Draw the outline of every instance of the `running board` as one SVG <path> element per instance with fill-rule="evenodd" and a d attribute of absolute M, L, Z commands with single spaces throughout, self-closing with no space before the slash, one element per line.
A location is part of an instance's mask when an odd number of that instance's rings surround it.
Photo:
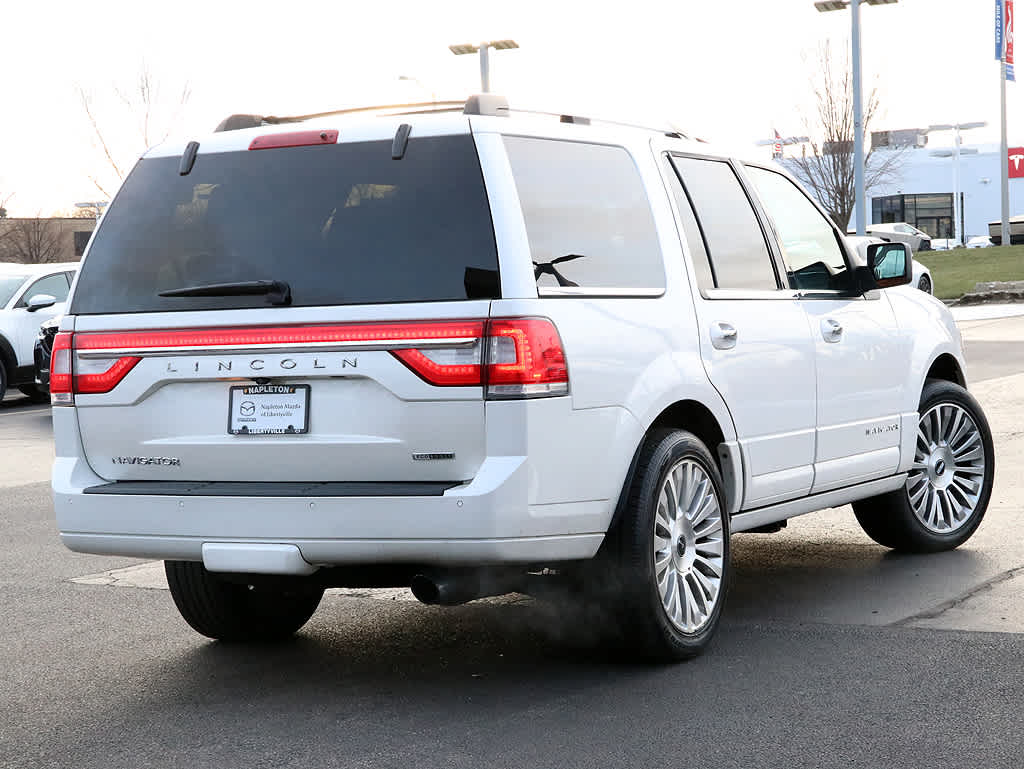
<path fill-rule="evenodd" d="M 901 487 L 906 481 L 906 473 L 894 476 L 822 493 L 737 514 L 731 518 L 731 533 L 742 532 L 805 514 L 828 508 L 841 506 L 857 500 L 892 491 Z"/>

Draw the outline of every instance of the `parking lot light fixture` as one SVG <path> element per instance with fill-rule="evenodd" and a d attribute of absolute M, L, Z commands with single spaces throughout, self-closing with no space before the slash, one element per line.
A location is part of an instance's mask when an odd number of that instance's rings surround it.
<path fill-rule="evenodd" d="M 953 148 L 949 151 L 938 151 L 930 153 L 933 157 L 953 157 L 953 207 L 954 239 L 961 245 L 965 243 L 964 226 L 960 201 L 960 155 L 965 154 L 976 154 L 978 150 L 961 149 L 961 140 L 960 131 L 985 127 L 988 123 L 984 121 L 977 122 L 944 124 L 934 124 L 929 126 L 928 131 L 953 131 Z"/>
<path fill-rule="evenodd" d="M 102 212 L 102 209 L 108 205 L 108 201 L 86 201 L 84 202 L 78 202 L 74 204 L 76 208 L 87 209 L 93 209 L 95 213 L 94 219 L 98 220 Z"/>
<path fill-rule="evenodd" d="M 814 3 L 816 9 L 820 12 L 838 11 L 850 7 L 852 29 L 851 34 L 853 81 L 855 201 L 856 234 L 865 235 L 866 203 L 864 172 L 864 131 L 862 110 L 861 60 L 859 9 L 861 3 L 872 5 L 894 4 L 899 0 L 820 0 Z"/>
<path fill-rule="evenodd" d="M 465 55 L 479 52 L 480 59 L 481 91 L 486 94 L 490 91 L 489 74 L 489 58 L 488 53 L 489 49 L 506 50 L 520 48 L 514 40 L 508 39 L 482 42 L 478 45 L 466 44 L 449 45 L 449 49 L 456 55 Z"/>

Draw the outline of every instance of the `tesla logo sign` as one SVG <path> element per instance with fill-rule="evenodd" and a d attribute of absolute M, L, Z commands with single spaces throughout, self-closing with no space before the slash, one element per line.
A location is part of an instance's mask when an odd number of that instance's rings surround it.
<path fill-rule="evenodd" d="M 1011 147 L 1008 151 L 1008 156 L 1009 178 L 1024 178 L 1024 147 Z"/>

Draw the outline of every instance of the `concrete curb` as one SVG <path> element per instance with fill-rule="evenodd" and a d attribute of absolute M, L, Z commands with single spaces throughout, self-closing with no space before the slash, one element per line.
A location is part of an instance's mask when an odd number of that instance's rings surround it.
<path fill-rule="evenodd" d="M 997 303 L 1017 303 L 1024 302 L 1024 281 L 1011 281 L 1009 282 L 997 282 L 977 283 L 974 290 L 963 295 L 957 299 L 943 300 L 948 306 L 958 306 Z"/>

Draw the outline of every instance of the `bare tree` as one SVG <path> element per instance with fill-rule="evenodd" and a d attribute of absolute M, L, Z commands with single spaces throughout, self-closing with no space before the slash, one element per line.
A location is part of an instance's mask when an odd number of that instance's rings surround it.
<path fill-rule="evenodd" d="M 178 123 L 191 95 L 190 85 L 186 81 L 165 105 L 163 98 L 163 87 L 150 72 L 144 62 L 136 79 L 130 86 L 113 85 L 112 90 L 116 98 L 119 109 L 103 118 L 99 116 L 94 97 L 81 85 L 76 86 L 87 122 L 91 128 L 99 149 L 117 182 L 123 181 L 130 163 L 148 148 L 165 140 Z M 99 174 L 90 174 L 89 178 L 100 192 L 108 199 L 115 180 L 111 178 L 109 183 L 102 182 Z M 136 130 L 128 132 L 128 137 L 119 139 L 114 126 L 120 127 L 133 123 Z"/>
<path fill-rule="evenodd" d="M 5 196 L 3 193 L 0 193 L 0 219 L 6 218 L 8 214 L 6 206 L 10 199 L 13 197 L 14 193 L 10 193 Z"/>
<path fill-rule="evenodd" d="M 852 78 L 847 54 L 837 74 L 830 44 L 826 42 L 819 48 L 817 58 L 819 74 L 812 82 L 817 112 L 814 120 L 805 119 L 804 124 L 810 136 L 818 138 L 810 143 L 812 153 L 786 160 L 794 174 L 827 210 L 836 224 L 845 231 L 855 206 L 854 120 Z M 865 155 L 865 186 L 866 192 L 890 180 L 899 168 L 902 153 L 897 149 L 878 154 L 869 149 Z M 871 90 L 862 110 L 864 136 L 870 136 L 869 128 L 879 108 L 877 90 Z"/>
<path fill-rule="evenodd" d="M 8 219 L 0 227 L 0 256 L 4 260 L 32 264 L 39 264 L 59 261 L 62 251 L 63 232 L 58 224 L 48 218 L 28 218 Z"/>

